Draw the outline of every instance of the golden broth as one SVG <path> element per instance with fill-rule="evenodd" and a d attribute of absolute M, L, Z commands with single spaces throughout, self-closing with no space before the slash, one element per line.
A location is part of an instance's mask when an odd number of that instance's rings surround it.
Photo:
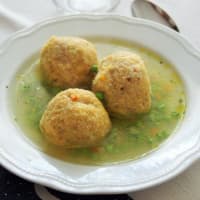
<path fill-rule="evenodd" d="M 76 163 L 93 165 L 133 160 L 149 152 L 160 145 L 175 129 L 180 121 L 183 117 L 185 109 L 185 100 L 184 87 L 182 81 L 171 64 L 153 52 L 136 44 L 116 39 L 109 39 L 97 37 L 88 39 L 95 44 L 100 58 L 113 52 L 121 50 L 126 50 L 134 52 L 140 55 L 144 60 L 150 76 L 152 91 L 152 107 L 150 112 L 142 115 L 138 115 L 135 121 L 131 121 L 126 119 L 122 120 L 112 118 L 113 127 L 110 133 L 100 146 L 89 148 L 83 148 L 71 150 L 52 145 L 47 142 L 40 131 L 39 126 L 39 121 L 46 106 L 49 101 L 60 90 L 42 84 L 40 70 L 38 65 L 39 61 L 39 54 L 35 55 L 26 61 L 16 75 L 15 80 L 11 83 L 12 106 L 16 122 L 23 131 L 25 135 L 29 138 L 38 146 L 40 150 L 52 156 L 65 161 Z"/>

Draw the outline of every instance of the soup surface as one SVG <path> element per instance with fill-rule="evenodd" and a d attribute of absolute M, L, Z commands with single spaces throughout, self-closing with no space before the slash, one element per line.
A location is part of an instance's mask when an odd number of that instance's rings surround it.
<path fill-rule="evenodd" d="M 185 100 L 184 87 L 182 81 L 171 64 L 155 53 L 145 48 L 129 42 L 116 39 L 109 39 L 97 37 L 95 38 L 88 38 L 88 40 L 94 43 L 97 49 L 100 58 L 116 51 L 123 50 L 134 52 L 140 55 L 145 62 L 151 80 L 152 96 L 152 107 L 149 113 L 137 116 L 135 120 L 119 119 L 111 118 L 113 126 L 111 131 L 101 145 L 92 148 L 68 149 L 55 146 L 47 142 L 40 131 L 39 126 L 40 119 L 48 103 L 61 89 L 46 86 L 42 81 L 39 65 L 39 54 L 34 55 L 26 61 L 17 73 L 11 85 L 12 105 L 12 110 L 14 114 L 14 119 L 27 137 L 42 151 L 52 156 L 65 161 L 76 163 L 94 165 L 119 162 L 136 159 L 144 155 L 157 147 L 173 133 L 184 114 L 185 108 Z"/>

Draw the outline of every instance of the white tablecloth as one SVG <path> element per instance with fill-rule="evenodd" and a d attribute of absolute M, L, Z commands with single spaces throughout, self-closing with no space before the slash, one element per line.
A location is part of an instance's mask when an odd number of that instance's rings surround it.
<path fill-rule="evenodd" d="M 36 0 L 32 1 L 24 0 L 0 0 L 0 43 L 12 33 L 24 27 L 24 26 L 28 26 L 40 20 L 45 18 L 64 14 L 57 10 L 53 0 Z M 135 200 L 200 200 L 200 160 L 193 164 L 193 165 L 180 175 L 173 179 L 167 182 L 155 187 L 145 190 L 137 192 L 130 194 Z M 167 0 L 154 0 L 162 3 L 161 5 L 167 6 L 170 11 L 170 14 L 176 19 L 182 34 L 184 34 L 193 44 L 195 46 L 200 49 L 200 0 L 181 0 L 179 1 L 175 0 L 171 1 Z M 114 11 L 114 13 L 127 16 L 131 16 L 131 0 L 121 0 L 120 4 Z"/>

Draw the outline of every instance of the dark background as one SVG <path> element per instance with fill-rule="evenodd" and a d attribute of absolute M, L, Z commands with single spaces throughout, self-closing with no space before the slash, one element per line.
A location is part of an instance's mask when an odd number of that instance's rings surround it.
<path fill-rule="evenodd" d="M 0 200 L 40 200 L 39 196 L 36 194 L 33 183 L 26 181 L 20 178 L 9 172 L 2 167 L 0 167 Z M 47 188 L 50 193 L 56 197 L 61 200 L 132 200 L 129 196 L 125 194 L 115 195 L 97 195 L 75 195 L 67 193 L 63 193 Z M 42 199 L 45 200 L 49 200 L 47 199 Z"/>

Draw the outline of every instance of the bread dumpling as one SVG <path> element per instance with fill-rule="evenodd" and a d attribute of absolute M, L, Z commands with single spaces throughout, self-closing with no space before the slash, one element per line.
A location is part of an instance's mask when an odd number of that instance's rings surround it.
<path fill-rule="evenodd" d="M 133 53 L 123 51 L 125 52 L 117 52 L 107 56 L 100 61 L 99 69 L 98 73 L 93 81 L 92 90 L 95 92 L 102 92 L 104 95 L 105 105 L 110 114 L 114 116 L 119 116 L 130 117 L 136 114 L 145 113 L 149 111 L 151 107 L 151 95 L 150 80 L 144 62 L 141 57 Z"/>
<path fill-rule="evenodd" d="M 81 89 L 68 89 L 57 94 L 49 103 L 40 121 L 40 128 L 46 139 L 51 143 L 60 146 L 64 146 L 67 148 L 73 148 L 94 146 L 99 144 L 105 137 L 109 132 L 111 128 L 111 122 L 109 116 L 107 112 L 104 108 L 102 104 L 92 92 L 87 90 Z"/>
<path fill-rule="evenodd" d="M 76 37 L 60 37 L 52 36 L 49 40 L 44 46 L 41 51 L 40 60 L 40 65 L 43 76 L 45 81 L 51 86 L 59 87 L 65 89 L 69 87 L 87 87 L 91 86 L 93 75 L 90 70 L 92 66 L 98 64 L 97 54 L 96 50 L 93 44 L 83 39 Z"/>

